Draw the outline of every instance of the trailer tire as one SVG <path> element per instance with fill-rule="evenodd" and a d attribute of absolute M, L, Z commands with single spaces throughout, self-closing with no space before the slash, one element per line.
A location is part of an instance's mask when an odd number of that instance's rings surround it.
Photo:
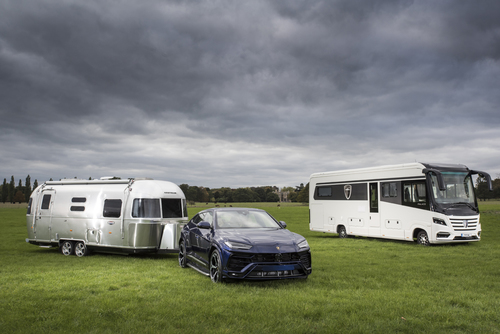
<path fill-rule="evenodd" d="M 223 282 L 222 273 L 222 263 L 220 253 L 218 249 L 214 249 L 210 256 L 210 258 L 209 271 L 212 282 L 217 283 L 221 283 Z"/>
<path fill-rule="evenodd" d="M 186 268 L 187 266 L 186 250 L 185 241 L 183 240 L 181 240 L 179 244 L 179 252 L 178 256 L 179 266 L 182 268 Z"/>
<path fill-rule="evenodd" d="M 427 231 L 422 230 L 418 232 L 417 237 L 417 243 L 424 246 L 429 246 L 430 244 L 428 236 L 426 232 Z"/>
<path fill-rule="evenodd" d="M 75 247 L 74 252 L 77 257 L 80 257 L 87 256 L 89 253 L 88 249 L 84 242 L 80 242 L 82 241 L 75 243 Z"/>
<path fill-rule="evenodd" d="M 63 255 L 68 256 L 74 254 L 74 243 L 71 241 L 63 241 L 63 242 L 60 247 L 60 250 Z"/>
<path fill-rule="evenodd" d="M 342 225 L 338 227 L 338 232 L 339 238 L 347 238 L 348 236 L 346 230 L 346 228 Z"/>

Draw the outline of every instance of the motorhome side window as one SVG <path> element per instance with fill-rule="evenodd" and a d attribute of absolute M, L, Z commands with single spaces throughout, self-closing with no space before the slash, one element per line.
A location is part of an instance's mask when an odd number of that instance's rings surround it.
<path fill-rule="evenodd" d="M 44 195 L 42 201 L 41 209 L 45 210 L 49 209 L 50 202 L 51 196 L 52 195 Z"/>
<path fill-rule="evenodd" d="M 330 186 L 324 186 L 320 187 L 317 187 L 317 196 L 320 197 L 331 197 L 332 195 L 332 187 Z"/>
<path fill-rule="evenodd" d="M 173 199 L 163 198 L 161 199 L 162 209 L 162 217 L 165 218 L 182 218 L 183 216 L 182 207 L 182 203 L 181 199 Z"/>
<path fill-rule="evenodd" d="M 134 199 L 132 213 L 132 217 L 137 218 L 161 218 L 160 203 L 159 199 Z"/>
<path fill-rule="evenodd" d="M 392 182 L 388 183 L 382 183 L 382 197 L 386 198 L 391 197 L 397 197 L 397 183 L 395 182 Z"/>
<path fill-rule="evenodd" d="M 426 191 L 426 186 L 424 181 L 415 181 L 413 182 L 403 182 L 403 204 L 411 206 L 424 207 L 428 207 Z"/>
<path fill-rule="evenodd" d="M 103 216 L 104 217 L 114 218 L 118 218 L 121 216 L 121 212 L 122 200 L 118 199 L 107 199 L 104 201 Z"/>

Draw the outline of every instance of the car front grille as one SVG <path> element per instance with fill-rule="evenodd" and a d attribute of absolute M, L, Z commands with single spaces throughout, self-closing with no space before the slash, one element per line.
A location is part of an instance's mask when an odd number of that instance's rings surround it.
<path fill-rule="evenodd" d="M 229 258 L 227 266 L 228 270 L 233 271 L 240 271 L 248 265 L 252 263 L 266 264 L 277 263 L 300 262 L 307 268 L 311 268 L 311 256 L 309 250 L 304 252 L 296 253 L 260 253 L 256 254 L 250 253 L 233 253 Z"/>

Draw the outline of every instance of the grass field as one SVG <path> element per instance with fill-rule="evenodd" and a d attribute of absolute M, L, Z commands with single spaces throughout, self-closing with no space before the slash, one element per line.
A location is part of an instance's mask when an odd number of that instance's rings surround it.
<path fill-rule="evenodd" d="M 25 207 L 0 207 L 0 262 L 0 333 L 43 333 L 62 332 L 101 333 L 333 333 L 399 332 L 404 333 L 500 333 L 500 202 L 481 202 L 482 240 L 476 243 L 426 247 L 412 243 L 364 238 L 339 239 L 335 234 L 325 234 L 308 231 L 308 206 L 269 206 L 263 207 L 279 220 L 286 221 L 289 229 L 306 237 L 312 249 L 313 272 L 307 280 L 255 282 L 240 282 L 216 285 L 192 269 L 180 269 L 176 255 L 127 256 L 96 254 L 82 258 L 62 256 L 56 249 L 44 249 L 26 243 Z M 188 209 L 190 217 L 203 208 L 204 203 Z"/>

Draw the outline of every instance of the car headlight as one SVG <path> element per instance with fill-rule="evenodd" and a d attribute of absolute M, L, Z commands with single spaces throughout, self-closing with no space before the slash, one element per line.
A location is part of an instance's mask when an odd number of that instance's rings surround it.
<path fill-rule="evenodd" d="M 238 249 L 247 250 L 252 248 L 252 246 L 247 244 L 233 241 L 225 241 L 225 243 L 229 248 L 234 249 Z"/>
<path fill-rule="evenodd" d="M 309 248 L 309 246 L 307 240 L 304 240 L 300 242 L 299 241 L 298 246 L 300 249 L 305 248 Z"/>

